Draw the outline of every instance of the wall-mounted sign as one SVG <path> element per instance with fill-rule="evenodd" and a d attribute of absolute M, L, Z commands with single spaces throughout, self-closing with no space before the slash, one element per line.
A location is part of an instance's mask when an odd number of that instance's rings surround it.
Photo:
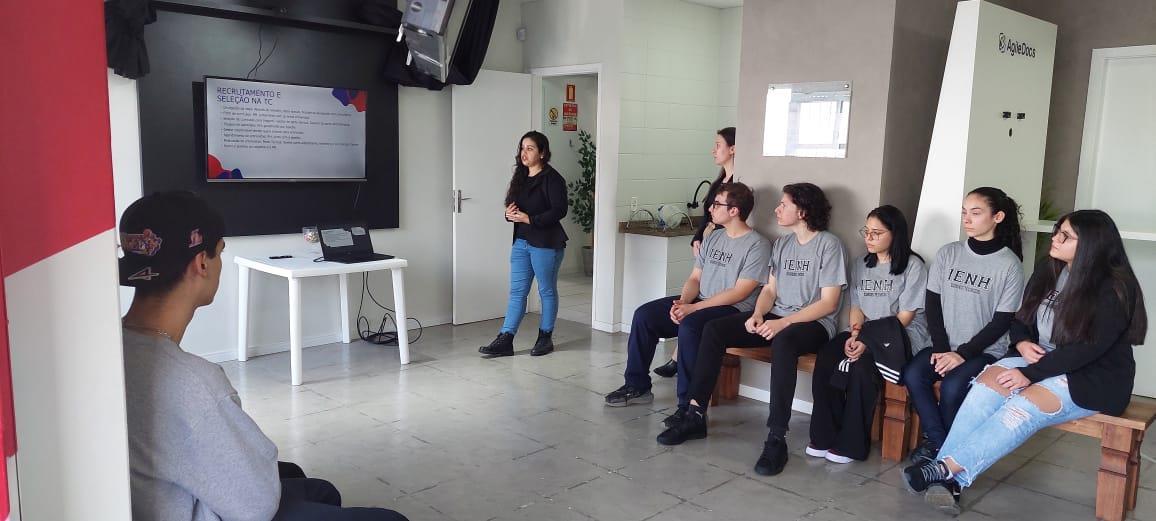
<path fill-rule="evenodd" d="M 577 131 L 578 129 L 577 121 L 578 115 L 578 105 L 575 103 L 563 103 L 563 131 Z"/>
<path fill-rule="evenodd" d="M 548 120 L 551 125 L 557 125 L 558 121 L 559 113 L 557 107 L 551 107 L 548 111 Z"/>
<path fill-rule="evenodd" d="M 576 102 L 576 86 L 573 84 L 566 84 L 566 102 Z"/>
<path fill-rule="evenodd" d="M 1009 54 L 1013 56 L 1020 55 L 1032 58 L 1036 58 L 1036 49 L 1025 42 L 1018 41 L 1009 37 L 1004 33 L 1000 33 L 998 41 L 998 48 L 1000 53 Z"/>

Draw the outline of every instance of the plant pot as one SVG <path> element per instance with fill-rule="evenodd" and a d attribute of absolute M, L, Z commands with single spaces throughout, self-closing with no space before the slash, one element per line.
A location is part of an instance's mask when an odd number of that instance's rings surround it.
<path fill-rule="evenodd" d="M 593 266 L 594 262 L 593 257 L 593 246 L 582 246 L 582 263 L 583 273 L 587 276 L 593 276 Z"/>

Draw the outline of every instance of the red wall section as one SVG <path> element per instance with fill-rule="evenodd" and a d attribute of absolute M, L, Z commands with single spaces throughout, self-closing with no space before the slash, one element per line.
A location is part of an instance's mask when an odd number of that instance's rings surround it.
<path fill-rule="evenodd" d="M 0 234 L 4 260 L 2 275 L 7 276 L 114 226 L 114 215 L 103 10 L 102 2 L 80 1 L 46 11 L 42 2 L 5 2 L 4 15 L 0 17 L 0 70 L 4 71 L 4 81 L 0 81 Z"/>

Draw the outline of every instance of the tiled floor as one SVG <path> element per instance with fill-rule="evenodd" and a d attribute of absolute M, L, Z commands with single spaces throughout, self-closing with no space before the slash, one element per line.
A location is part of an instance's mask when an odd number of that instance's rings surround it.
<path fill-rule="evenodd" d="M 414 520 L 812 520 L 919 520 L 943 518 L 901 488 L 897 465 L 879 459 L 839 466 L 803 456 L 809 417 L 798 412 L 792 421 L 791 458 L 784 473 L 767 479 L 751 470 L 764 438 L 766 404 L 744 399 L 711 410 L 710 437 L 669 449 L 653 441 L 674 395 L 673 380 L 656 381 L 656 400 L 650 407 L 604 408 L 602 394 L 621 385 L 626 336 L 603 334 L 573 322 L 560 320 L 555 335 L 559 351 L 539 359 L 527 356 L 532 334 L 517 338 L 518 356 L 493 360 L 478 359 L 476 347 L 491 340 L 496 322 L 428 328 L 413 349 L 414 363 L 400 367 L 396 350 L 358 343 L 306 349 L 304 386 L 289 386 L 288 356 L 284 353 L 222 364 L 243 397 L 245 407 L 281 449 L 281 458 L 298 462 L 311 474 L 335 481 L 349 505 L 388 506 Z M 1048 429 L 993 467 L 965 496 L 964 520 L 1003 519 L 1062 520 L 1092 519 L 1099 447 L 1095 440 Z M 1156 473 L 1145 463 L 1136 519 L 1156 520 Z M 532 332 L 537 318 L 531 315 L 524 327 Z"/>
<path fill-rule="evenodd" d="M 558 281 L 559 309 L 558 318 L 572 321 L 590 326 L 592 318 L 592 277 L 586 276 L 581 272 L 560 275 Z"/>

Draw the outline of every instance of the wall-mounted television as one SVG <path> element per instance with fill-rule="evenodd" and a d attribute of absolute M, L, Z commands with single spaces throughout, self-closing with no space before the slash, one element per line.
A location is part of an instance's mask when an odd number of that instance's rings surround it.
<path fill-rule="evenodd" d="M 368 92 L 361 89 L 316 86 L 205 76 L 205 100 L 206 178 L 209 182 L 296 181 L 364 181 L 366 177 L 366 112 L 368 108 Z"/>

